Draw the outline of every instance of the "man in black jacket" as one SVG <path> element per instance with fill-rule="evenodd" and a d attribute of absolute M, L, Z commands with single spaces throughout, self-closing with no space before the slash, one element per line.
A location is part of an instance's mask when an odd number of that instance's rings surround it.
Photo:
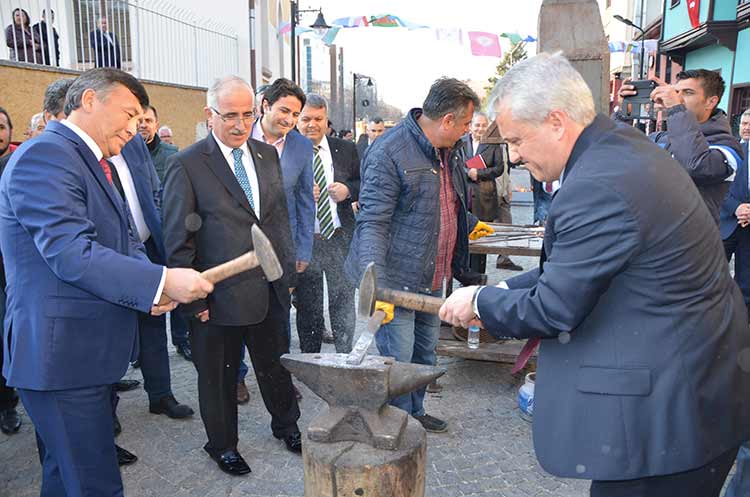
<path fill-rule="evenodd" d="M 272 416 L 271 425 L 274 437 L 284 440 L 289 451 L 301 452 L 301 436 L 296 422 L 300 413 L 293 391 L 290 373 L 281 365 L 280 356 L 289 349 L 289 337 L 287 331 L 290 277 L 295 274 L 295 261 L 280 166 L 276 150 L 271 146 L 249 138 L 254 120 L 253 91 L 250 85 L 240 78 L 232 76 L 216 80 L 207 92 L 206 116 L 213 125 L 209 136 L 169 158 L 164 190 L 164 236 L 168 262 L 171 267 L 190 267 L 202 271 L 220 264 L 252 250 L 251 227 L 257 224 L 268 237 L 281 263 L 284 273 L 282 278 L 271 283 L 259 267 L 217 284 L 213 295 L 180 308 L 192 318 L 190 339 L 194 363 L 198 372 L 199 405 L 208 438 L 204 448 L 224 472 L 235 475 L 245 475 L 251 470 L 237 450 L 238 438 L 236 380 L 242 347 L 247 344 L 265 405 Z"/>
<path fill-rule="evenodd" d="M 351 352 L 355 323 L 354 300 L 354 288 L 345 276 L 343 266 L 353 234 L 355 221 L 351 205 L 358 197 L 360 179 L 358 155 L 354 143 L 325 135 L 325 127 L 327 120 L 327 102 L 321 95 L 309 94 L 298 122 L 298 130 L 312 141 L 314 153 L 313 168 L 315 184 L 319 193 L 316 203 L 316 218 L 312 260 L 306 271 L 298 275 L 297 298 L 297 327 L 302 353 L 320 352 L 325 326 L 323 284 L 324 278 L 328 285 L 329 302 L 328 306 L 336 351 L 340 353 Z"/>
<path fill-rule="evenodd" d="M 694 181 L 712 216 L 718 225 L 720 207 L 729 188 L 730 181 L 742 160 L 742 151 L 738 140 L 732 135 L 730 124 L 725 113 L 717 107 L 725 88 L 725 83 L 717 72 L 702 69 L 681 71 L 677 76 L 677 82 L 674 86 L 663 84 L 654 89 L 651 96 L 657 107 L 666 113 L 667 131 L 651 134 L 652 140 L 672 155 L 685 169 Z M 625 83 L 619 93 L 622 98 L 635 94 L 634 87 Z"/>

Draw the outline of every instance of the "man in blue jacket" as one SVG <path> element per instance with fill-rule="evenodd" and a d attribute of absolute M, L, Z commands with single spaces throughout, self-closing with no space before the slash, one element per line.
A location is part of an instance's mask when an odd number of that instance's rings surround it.
<path fill-rule="evenodd" d="M 69 117 L 61 122 L 50 122 L 44 134 L 23 144 L 15 153 L 0 179 L 0 244 L 7 276 L 7 309 L 4 325 L 4 377 L 16 388 L 36 430 L 38 447 L 43 467 L 42 496 L 81 497 L 91 495 L 123 496 L 123 490 L 114 443 L 111 397 L 112 384 L 121 378 L 137 352 L 138 312 L 160 314 L 174 309 L 177 302 L 186 303 L 206 296 L 214 287 L 192 269 L 169 269 L 151 262 L 129 228 L 127 208 L 113 186 L 112 171 L 106 159 L 117 154 L 136 133 L 137 119 L 149 102 L 145 89 L 132 75 L 111 68 L 89 70 L 74 81 L 66 95 L 65 112 Z"/>
<path fill-rule="evenodd" d="M 746 309 L 724 259 L 716 256 L 722 249 L 717 227 L 686 170 L 638 131 L 596 114 L 591 89 L 563 55 L 542 54 L 515 65 L 497 84 L 497 123 L 510 148 L 510 160 L 522 162 L 539 181 L 562 181 L 550 205 L 539 268 L 510 279 L 499 287 L 465 287 L 454 292 L 442 307 L 439 317 L 454 324 L 478 323 L 494 335 L 528 338 L 530 344 L 540 343 L 534 402 L 533 436 L 536 455 L 542 467 L 555 476 L 593 480 L 590 490 L 591 497 L 718 497 L 739 445 L 750 436 L 750 367 L 744 357 L 750 347 Z"/>
<path fill-rule="evenodd" d="M 377 140 L 368 150 L 361 171 L 360 210 L 345 269 L 350 279 L 358 283 L 367 264 L 374 261 L 379 286 L 431 295 L 441 295 L 453 276 L 461 281 L 469 269 L 468 241 L 470 231 L 490 233 L 491 229 L 467 211 L 467 190 L 461 137 L 467 132 L 479 100 L 473 90 L 454 78 L 441 78 L 433 84 L 421 108 L 412 109 L 401 123 Z M 390 303 L 378 302 L 376 306 L 386 312 L 386 318 L 375 339 L 381 355 L 395 357 L 398 361 L 434 365 L 436 360 L 435 349 L 438 341 L 440 321 L 437 316 L 395 307 Z M 412 415 L 427 431 L 440 432 L 447 430 L 447 422 L 425 413 L 423 405 L 425 388 L 393 399 L 392 404 Z"/>

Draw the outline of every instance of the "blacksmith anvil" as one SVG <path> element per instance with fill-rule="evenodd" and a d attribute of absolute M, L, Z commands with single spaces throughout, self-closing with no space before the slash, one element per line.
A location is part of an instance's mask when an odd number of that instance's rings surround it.
<path fill-rule="evenodd" d="M 329 442 L 354 441 L 368 444 L 376 448 L 394 450 L 398 448 L 401 435 L 407 423 L 408 414 L 400 409 L 387 405 L 389 400 L 422 387 L 444 374 L 444 369 L 432 366 L 398 362 L 388 357 L 366 356 L 360 365 L 347 364 L 345 354 L 309 354 L 286 354 L 281 357 L 282 364 L 296 377 L 328 403 L 329 409 L 316 417 L 310 424 L 307 431 L 309 439 L 318 442 Z"/>

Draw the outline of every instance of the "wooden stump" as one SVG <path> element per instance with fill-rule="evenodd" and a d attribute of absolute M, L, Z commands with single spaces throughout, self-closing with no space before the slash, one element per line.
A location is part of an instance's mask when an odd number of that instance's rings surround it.
<path fill-rule="evenodd" d="M 303 455 L 305 490 L 305 497 L 425 497 L 426 433 L 417 421 L 409 417 L 398 450 L 382 450 L 357 442 L 320 443 L 312 441 L 303 433 Z"/>

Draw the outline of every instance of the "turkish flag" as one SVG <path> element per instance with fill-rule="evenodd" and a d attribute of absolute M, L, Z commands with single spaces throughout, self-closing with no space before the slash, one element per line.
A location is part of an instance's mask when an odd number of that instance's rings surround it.
<path fill-rule="evenodd" d="M 687 6 L 689 18 L 692 28 L 697 28 L 700 24 L 700 0 L 687 0 Z"/>
<path fill-rule="evenodd" d="M 473 56 L 485 56 L 502 57 L 502 52 L 498 36 L 492 33 L 471 31 L 468 34 L 470 40 L 471 52 Z"/>

